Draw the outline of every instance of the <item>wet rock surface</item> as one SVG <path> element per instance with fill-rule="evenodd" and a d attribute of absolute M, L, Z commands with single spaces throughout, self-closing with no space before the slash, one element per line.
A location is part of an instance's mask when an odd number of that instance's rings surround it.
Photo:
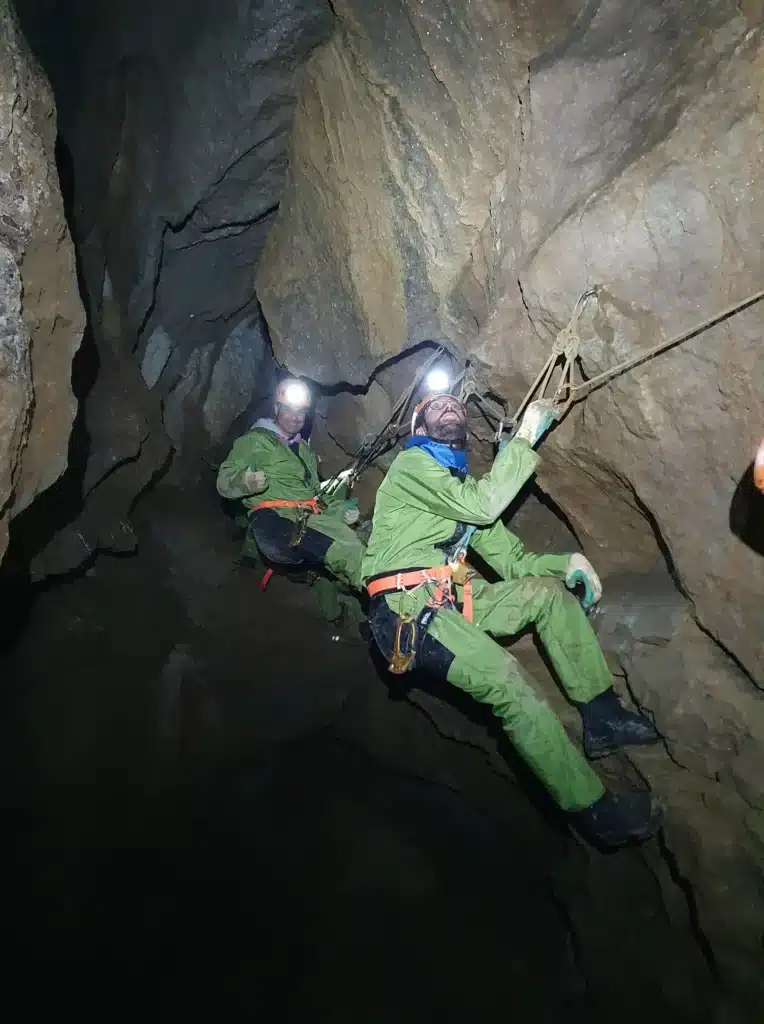
<path fill-rule="evenodd" d="M 636 10 L 617 1 L 550 9 L 536 3 L 509 17 L 490 5 L 343 2 L 336 4 L 338 33 L 306 66 L 296 114 L 292 172 L 258 274 L 258 291 L 279 358 L 320 381 L 365 384 L 379 363 L 426 339 L 442 340 L 455 355 L 477 357 L 493 388 L 514 407 L 540 370 L 581 292 L 596 283 L 603 290 L 580 324 L 580 368 L 588 378 L 762 288 L 760 177 L 762 164 L 762 11 L 757 5 L 648 3 Z M 696 899 L 698 919 L 727 982 L 738 989 L 750 1015 L 763 1003 L 760 893 L 762 852 L 749 783 L 738 783 L 733 764 L 749 776 L 760 776 L 764 655 L 760 618 L 764 577 L 741 494 L 761 428 L 764 307 L 759 304 L 590 395 L 544 442 L 538 481 L 567 516 L 586 552 L 603 574 L 670 572 L 686 601 L 653 594 L 645 620 L 634 621 L 637 598 L 623 600 L 607 637 L 644 706 L 653 709 L 677 766 L 649 760 L 643 773 L 668 799 L 667 844 Z M 726 899 L 714 880 L 729 871 L 736 859 L 734 900 Z M 315 335 L 334 339 L 329 353 L 308 344 Z M 320 285 L 308 296 L 297 284 L 308 276 Z"/>
<path fill-rule="evenodd" d="M 77 290 L 74 256 L 55 169 L 56 111 L 51 88 L 28 48 L 9 3 L 0 4 L 0 134 L 3 140 L 2 185 L 0 192 L 0 306 L 2 310 L 2 337 L 0 341 L 0 559 L 6 548 L 10 517 L 24 509 L 62 474 L 67 465 L 69 438 L 76 407 L 70 384 L 72 361 L 81 339 L 85 317 Z"/>
<path fill-rule="evenodd" d="M 329 6 L 318 0 L 273 0 L 256 4 L 199 0 L 185 5 L 182 16 L 170 3 L 122 2 L 104 6 L 92 0 L 63 4 L 22 0 L 20 7 L 31 42 L 39 47 L 60 97 L 61 128 L 74 172 L 73 221 L 79 242 L 100 245 L 102 261 L 87 268 L 88 286 L 94 297 L 93 316 L 97 315 L 105 273 L 121 318 L 120 351 L 136 358 L 150 387 L 169 407 L 167 430 L 174 445 L 216 443 L 241 411 L 243 390 L 261 377 L 263 350 L 253 275 L 275 214 L 287 172 L 287 153 L 294 105 L 296 72 L 313 48 L 328 37 L 333 22 Z M 235 372 L 240 390 L 227 408 L 221 404 L 217 391 Z M 72 42 L 69 51 L 59 48 L 51 30 L 52 24 Z M 252 345 L 230 341 L 251 328 Z"/>

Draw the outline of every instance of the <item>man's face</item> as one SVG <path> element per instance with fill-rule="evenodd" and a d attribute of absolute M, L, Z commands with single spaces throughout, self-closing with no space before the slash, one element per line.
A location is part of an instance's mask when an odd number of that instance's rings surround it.
<path fill-rule="evenodd" d="M 433 439 L 446 442 L 456 442 L 466 440 L 467 432 L 466 409 L 458 399 L 450 395 L 443 395 L 435 398 L 429 402 L 424 411 L 424 428 L 419 428 L 417 433 L 425 433 Z"/>
<path fill-rule="evenodd" d="M 275 419 L 278 426 L 290 440 L 298 434 L 302 429 L 305 423 L 306 415 L 304 411 L 294 409 L 282 404 L 277 404 Z"/>

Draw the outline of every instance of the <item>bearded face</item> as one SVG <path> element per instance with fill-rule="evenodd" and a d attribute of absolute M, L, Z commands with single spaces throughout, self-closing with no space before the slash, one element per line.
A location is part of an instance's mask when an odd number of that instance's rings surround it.
<path fill-rule="evenodd" d="M 442 395 L 431 400 L 427 405 L 424 411 L 424 425 L 418 429 L 417 433 L 423 433 L 434 440 L 449 443 L 467 442 L 467 428 L 466 411 L 462 403 L 452 395 Z"/>

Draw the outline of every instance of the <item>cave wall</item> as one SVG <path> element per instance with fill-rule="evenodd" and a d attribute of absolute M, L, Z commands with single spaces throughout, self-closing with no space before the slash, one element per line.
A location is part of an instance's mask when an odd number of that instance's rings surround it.
<path fill-rule="evenodd" d="M 433 336 L 490 366 L 492 384 L 511 401 L 518 401 L 551 349 L 555 330 L 566 324 L 579 293 L 595 282 L 607 288 L 595 322 L 586 325 L 583 365 L 589 375 L 755 291 L 762 281 L 761 232 L 761 23 L 750 23 L 734 3 L 651 3 L 636 11 L 618 0 L 594 5 L 533 5 L 510 17 L 495 4 L 345 3 L 336 4 L 339 32 L 309 62 L 302 77 L 289 181 L 258 275 L 258 291 L 279 358 L 322 382 L 364 384 L 380 361 Z M 726 522 L 735 486 L 748 467 L 760 429 L 762 307 L 756 307 L 590 397 L 547 442 L 540 479 L 572 514 L 604 569 L 651 558 L 655 550 L 645 508 L 654 519 L 701 620 L 757 677 L 764 675 L 764 649 L 757 626 L 762 587 L 757 557 L 731 533 Z"/>
<path fill-rule="evenodd" d="M 32 503 L 36 496 L 53 484 L 67 467 L 69 434 L 77 407 L 70 384 L 72 360 L 82 337 L 84 314 L 77 287 L 74 253 L 65 218 L 55 165 L 56 111 L 51 88 L 27 46 L 11 6 L 5 2 L 0 5 L 0 132 L 3 142 L 0 164 L 0 239 L 2 330 L 0 345 L 0 559 L 7 548 L 9 520 Z"/>
<path fill-rule="evenodd" d="M 93 0 L 16 0 L 24 30 L 54 84 L 60 111 L 60 157 L 72 185 L 69 215 L 79 251 L 90 329 L 76 470 L 72 474 L 64 512 L 30 524 L 33 578 L 64 574 L 103 551 L 125 554 L 138 544 L 131 522 L 134 503 L 151 483 L 166 473 L 179 485 L 210 486 L 210 465 L 222 458 L 232 436 L 246 428 L 272 391 L 275 370 L 268 332 L 255 292 L 254 272 L 282 192 L 295 96 L 294 73 L 315 45 L 328 37 L 333 19 L 327 3 L 312 0 L 251 4 L 197 0 L 183 7 L 141 0 L 104 5 Z"/>
<path fill-rule="evenodd" d="M 267 330 L 258 309 L 252 276 L 279 202 L 285 173 L 293 107 L 295 70 L 315 45 L 328 37 L 332 22 L 329 6 L 312 0 L 250 4 L 197 0 L 184 6 L 182 18 L 173 5 L 142 2 L 104 5 L 78 0 L 74 15 L 67 5 L 60 14 L 74 30 L 81 59 L 76 85 L 63 85 L 62 131 L 70 148 L 75 169 L 74 219 L 79 240 L 100 236 L 105 268 L 100 279 L 122 313 L 123 350 L 134 353 L 147 387 L 159 397 L 166 431 L 176 451 L 196 433 L 208 443 L 219 442 L 232 422 L 269 386 Z"/>
<path fill-rule="evenodd" d="M 302 71 L 287 187 L 258 272 L 258 292 L 279 360 L 329 386 L 344 381 L 363 388 L 381 363 L 432 338 L 487 367 L 490 384 L 513 405 L 526 391 L 586 287 L 603 285 L 598 307 L 581 322 L 581 365 L 589 376 L 712 315 L 762 287 L 762 9 L 760 4 L 651 2 L 635 7 L 621 2 L 514 5 L 337 0 L 338 31 Z M 762 1004 L 764 745 L 761 549 L 736 532 L 730 511 L 741 493 L 761 430 L 764 306 L 759 304 L 594 393 L 544 442 L 538 480 L 560 505 L 607 583 L 622 573 L 669 572 L 681 594 L 682 616 L 668 618 L 670 636 L 642 642 L 636 663 L 619 667 L 668 740 L 662 762 L 637 766 L 668 802 L 666 842 L 720 972 L 751 1013 Z M 377 415 L 370 391 L 354 408 L 356 442 Z"/>

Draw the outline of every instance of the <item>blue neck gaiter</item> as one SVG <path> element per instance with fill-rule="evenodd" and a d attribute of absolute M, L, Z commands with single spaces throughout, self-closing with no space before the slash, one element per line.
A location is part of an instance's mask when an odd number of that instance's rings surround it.
<path fill-rule="evenodd" d="M 468 467 L 467 452 L 463 450 L 458 450 L 450 447 L 446 444 L 436 441 L 425 435 L 412 435 L 405 444 L 406 449 L 417 447 L 424 449 L 441 465 L 450 470 L 454 470 L 461 476 L 466 475 Z"/>

